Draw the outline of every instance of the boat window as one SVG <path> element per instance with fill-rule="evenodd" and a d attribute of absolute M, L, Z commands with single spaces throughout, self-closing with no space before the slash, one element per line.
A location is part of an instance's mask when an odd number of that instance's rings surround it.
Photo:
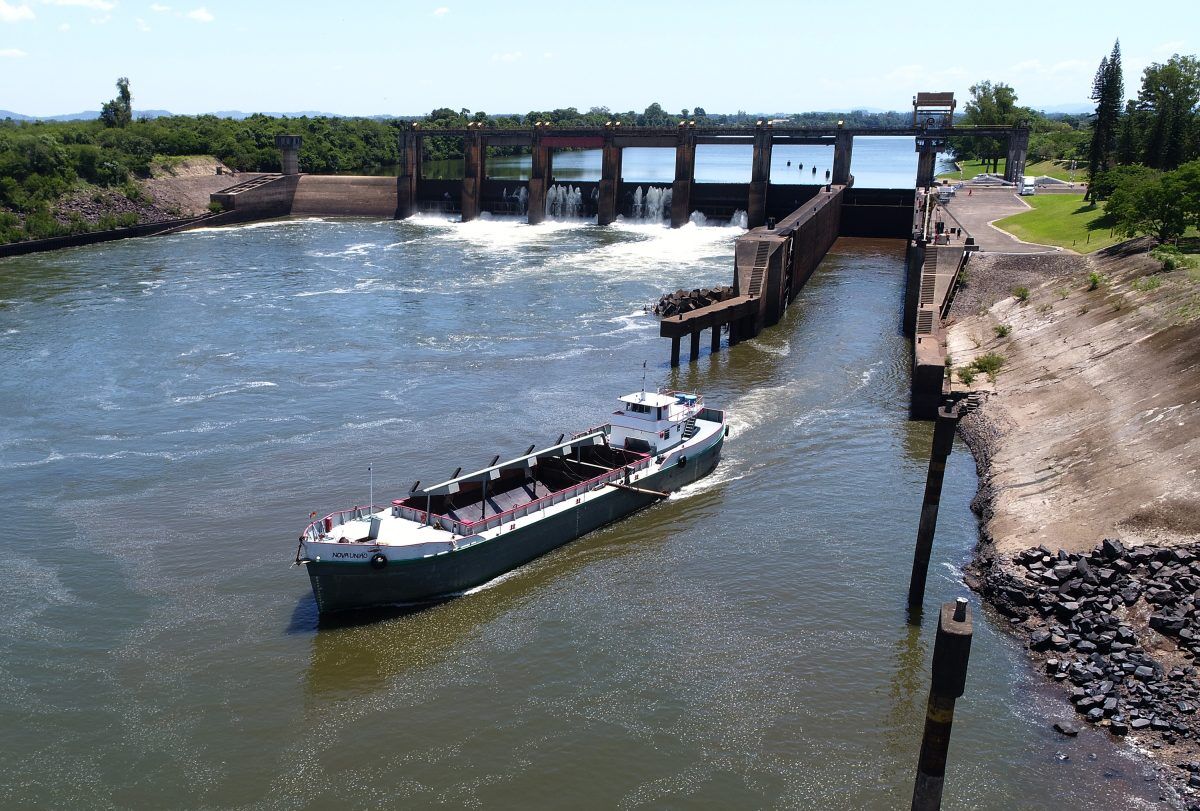
<path fill-rule="evenodd" d="M 626 403 L 626 410 L 630 412 L 647 414 L 651 412 L 651 407 L 643 404 L 635 403 Z"/>

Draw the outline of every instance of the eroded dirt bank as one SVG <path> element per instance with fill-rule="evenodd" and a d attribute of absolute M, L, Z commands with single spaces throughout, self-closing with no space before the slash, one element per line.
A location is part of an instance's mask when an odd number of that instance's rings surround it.
<path fill-rule="evenodd" d="M 994 381 L 979 374 L 971 386 L 989 392 L 982 407 L 959 425 L 980 467 L 980 490 L 974 505 L 981 515 L 982 538 L 970 579 L 996 609 L 1009 616 L 1051 678 L 1063 684 L 1082 721 L 1094 723 L 1161 757 L 1189 803 L 1200 800 L 1200 683 L 1195 664 L 1200 647 L 1200 279 L 1196 271 L 1166 271 L 1145 253 L 1148 245 L 1131 243 L 1092 257 L 985 255 L 972 258 L 967 284 L 955 299 L 948 347 L 956 370 L 987 352 L 1004 357 Z"/>

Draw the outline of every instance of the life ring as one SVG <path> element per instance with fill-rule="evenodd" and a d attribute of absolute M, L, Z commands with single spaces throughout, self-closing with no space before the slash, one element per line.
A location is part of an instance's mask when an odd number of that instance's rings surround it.
<path fill-rule="evenodd" d="M 678 464 L 677 462 L 678 467 L 682 468 L 686 467 L 687 463 L 687 457 L 688 456 L 684 455 L 679 457 Z"/>
<path fill-rule="evenodd" d="M 382 570 L 387 566 L 388 560 L 384 554 L 378 552 L 371 556 L 370 563 L 371 567 L 378 570 Z"/>

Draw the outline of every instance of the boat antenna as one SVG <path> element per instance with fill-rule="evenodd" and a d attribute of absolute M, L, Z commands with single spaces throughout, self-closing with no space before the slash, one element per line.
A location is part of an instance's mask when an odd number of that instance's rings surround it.
<path fill-rule="evenodd" d="M 645 383 L 647 366 L 647 362 L 645 359 L 643 362 L 643 370 L 641 391 L 642 395 L 642 399 L 644 400 L 645 388 Z"/>
<path fill-rule="evenodd" d="M 373 465 L 369 464 L 368 466 L 369 480 L 369 498 L 368 505 L 372 510 L 374 506 L 373 491 Z"/>

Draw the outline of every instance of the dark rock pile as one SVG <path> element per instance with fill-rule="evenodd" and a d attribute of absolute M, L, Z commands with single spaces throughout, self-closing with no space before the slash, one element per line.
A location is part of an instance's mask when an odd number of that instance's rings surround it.
<path fill-rule="evenodd" d="M 734 297 L 733 288 L 729 286 L 711 288 L 695 289 L 688 291 L 681 289 L 673 293 L 664 294 L 653 308 L 654 314 L 664 318 L 683 314 Z"/>
<path fill-rule="evenodd" d="M 103 217 L 118 218 L 125 214 L 128 221 L 122 220 L 120 225 L 127 225 L 167 221 L 176 217 L 179 213 L 165 211 L 155 206 L 153 201 L 145 197 L 135 200 L 116 190 L 107 189 L 91 192 L 78 192 L 60 199 L 54 206 L 54 215 L 61 224 L 68 225 L 74 217 L 95 227 Z"/>
<path fill-rule="evenodd" d="M 1107 539 L 1085 555 L 1052 552 L 1044 546 L 1028 549 L 1012 559 L 1025 582 L 1011 578 L 989 577 L 988 588 L 998 611 L 1025 620 L 1031 650 L 1044 654 L 1046 674 L 1070 687 L 1070 699 L 1083 718 L 1120 736 L 1132 732 L 1157 732 L 1165 744 L 1200 741 L 1200 691 L 1193 662 L 1200 650 L 1200 548 L 1167 548 L 1144 546 L 1127 550 L 1119 541 Z"/>

